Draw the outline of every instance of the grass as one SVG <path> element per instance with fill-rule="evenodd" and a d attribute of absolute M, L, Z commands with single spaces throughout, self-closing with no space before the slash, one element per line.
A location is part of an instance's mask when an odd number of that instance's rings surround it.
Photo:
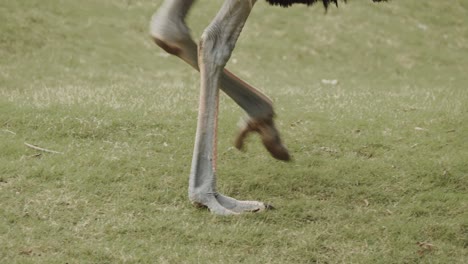
<path fill-rule="evenodd" d="M 272 160 L 255 137 L 250 138 L 246 154 L 232 149 L 237 120 L 244 114 L 226 96 L 222 96 L 219 135 L 219 188 L 223 193 L 244 199 L 257 199 L 273 203 L 279 210 L 236 217 L 217 217 L 191 206 L 187 198 L 187 185 L 196 121 L 199 75 L 180 61 L 167 55 L 150 42 L 147 31 L 149 18 L 162 1 L 136 0 L 67 1 L 37 0 L 6 1 L 0 5 L 0 204 L 0 263 L 402 263 L 468 263 L 468 95 L 466 70 L 468 66 L 468 4 L 463 0 L 392 1 L 383 5 L 357 1 L 331 9 L 325 17 L 322 7 L 279 9 L 258 1 L 228 67 L 268 94 L 274 101 L 284 139 L 294 156 L 294 162 L 287 164 Z M 221 4 L 200 0 L 188 19 L 195 37 L 199 35 Z M 25 142 L 65 153 L 61 155 L 35 151 L 25 146 Z M 336 85 L 325 84 L 321 80 L 338 80 Z"/>

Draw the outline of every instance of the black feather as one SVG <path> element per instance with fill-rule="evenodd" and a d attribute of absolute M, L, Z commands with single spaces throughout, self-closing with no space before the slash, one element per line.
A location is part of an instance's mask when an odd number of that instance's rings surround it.
<path fill-rule="evenodd" d="M 329 3 L 334 3 L 337 7 L 338 5 L 338 0 L 265 0 L 272 5 L 278 5 L 284 7 L 288 7 L 294 4 L 302 4 L 311 5 L 321 1 L 326 9 L 331 4 Z M 371 0 L 374 2 L 379 2 L 386 1 L 388 0 Z M 342 1 L 346 2 L 346 0 Z"/>

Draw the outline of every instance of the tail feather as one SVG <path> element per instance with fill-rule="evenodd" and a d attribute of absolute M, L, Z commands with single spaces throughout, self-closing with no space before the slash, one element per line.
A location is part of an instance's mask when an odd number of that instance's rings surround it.
<path fill-rule="evenodd" d="M 288 7 L 294 4 L 302 4 L 311 5 L 321 1 L 326 9 L 330 4 L 334 4 L 338 7 L 338 0 L 265 0 L 272 5 L 278 5 L 284 7 Z M 386 1 L 388 0 L 371 0 L 374 2 L 379 2 Z M 346 2 L 346 0 L 342 1 Z"/>

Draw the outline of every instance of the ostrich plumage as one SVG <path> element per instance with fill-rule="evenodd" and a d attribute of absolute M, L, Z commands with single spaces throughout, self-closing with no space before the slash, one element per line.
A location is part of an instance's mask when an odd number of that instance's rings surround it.
<path fill-rule="evenodd" d="M 338 0 L 265 0 L 272 5 L 278 5 L 284 7 L 288 7 L 294 4 L 302 4 L 311 5 L 317 2 L 322 2 L 325 8 L 329 8 L 327 7 L 331 4 L 330 3 L 334 4 L 338 7 Z M 374 2 L 381 2 L 386 1 L 388 0 L 371 0 Z M 346 2 L 346 0 L 342 1 Z"/>

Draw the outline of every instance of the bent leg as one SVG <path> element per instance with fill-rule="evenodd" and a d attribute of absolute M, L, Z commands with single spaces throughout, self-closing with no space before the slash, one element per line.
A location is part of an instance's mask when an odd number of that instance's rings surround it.
<path fill-rule="evenodd" d="M 185 18 L 188 12 L 195 1 L 193 0 L 166 0 L 152 19 L 150 33 L 156 44 L 169 53 L 177 56 L 193 67 L 199 72 L 197 45 L 190 35 L 190 31 L 185 22 Z M 223 70 L 220 82 L 221 89 L 235 101 L 252 117 L 256 119 L 271 119 L 274 115 L 272 104 L 270 99 L 262 93 L 227 70 Z"/>
<path fill-rule="evenodd" d="M 247 112 L 249 119 L 242 128 L 236 140 L 235 146 L 241 150 L 243 146 L 244 140 L 251 132 L 255 132 L 259 133 L 266 148 L 275 158 L 283 160 L 289 160 L 289 153 L 282 143 L 277 129 L 273 121 L 274 113 L 271 101 L 262 93 L 227 70 L 223 69 L 219 82 L 220 88 L 238 104 L 242 108 Z M 189 28 L 185 25 L 185 18 L 189 10 L 193 4 L 195 0 L 166 0 L 152 19 L 151 24 L 151 35 L 156 43 L 159 46 L 169 53 L 177 56 L 193 67 L 195 69 L 199 71 L 197 46 L 191 37 Z M 262 129 L 253 129 L 262 123 Z"/>

